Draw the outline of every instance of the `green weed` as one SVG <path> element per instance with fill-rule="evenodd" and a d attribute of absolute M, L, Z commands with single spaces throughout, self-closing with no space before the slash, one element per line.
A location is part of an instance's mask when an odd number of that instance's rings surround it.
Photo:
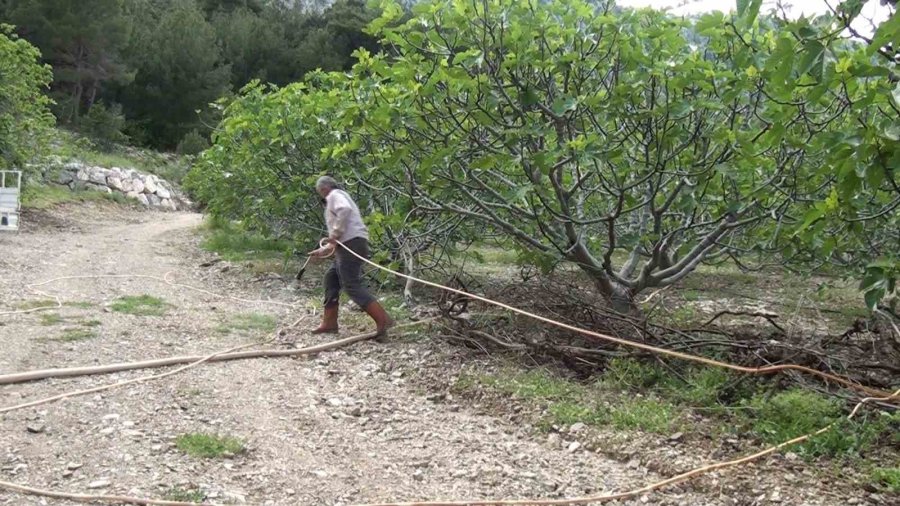
<path fill-rule="evenodd" d="M 164 499 L 169 501 L 186 502 L 193 502 L 198 503 L 203 501 L 206 496 L 201 490 L 195 489 L 197 490 L 184 489 L 177 487 L 171 489 L 164 495 Z"/>
<path fill-rule="evenodd" d="M 37 299 L 39 300 L 26 301 L 18 304 L 16 309 L 23 310 L 29 310 L 46 307 L 57 307 L 57 303 L 55 300 L 47 299 Z"/>
<path fill-rule="evenodd" d="M 284 258 L 285 252 L 291 250 L 291 245 L 289 241 L 267 238 L 261 234 L 247 231 L 235 224 L 222 220 L 208 220 L 206 224 L 206 237 L 202 245 L 205 250 L 218 253 L 224 259 L 230 261 L 262 260 Z"/>
<path fill-rule="evenodd" d="M 798 447 L 798 453 L 808 457 L 824 456 L 833 457 L 858 457 L 873 446 L 883 434 L 895 431 L 900 424 L 900 417 L 882 415 L 871 418 L 863 415 L 853 420 L 846 420 L 840 401 L 815 393 L 796 388 L 777 393 L 769 398 L 759 395 L 749 401 L 754 413 L 750 422 L 753 432 L 766 443 L 775 444 L 806 434 L 812 433 L 833 423 L 832 429 L 812 438 Z"/>
<path fill-rule="evenodd" d="M 42 313 L 40 316 L 41 325 L 46 326 L 51 326 L 63 323 L 65 322 L 65 319 L 57 313 Z"/>
<path fill-rule="evenodd" d="M 228 321 L 216 327 L 216 331 L 220 333 L 227 334 L 233 332 L 270 332 L 274 331 L 276 324 L 276 320 L 274 316 L 257 313 L 242 313 L 231 316 Z"/>
<path fill-rule="evenodd" d="M 62 305 L 69 307 L 73 307 L 83 309 L 88 309 L 92 308 L 96 306 L 94 303 L 85 301 L 76 301 L 72 302 L 67 302 Z"/>
<path fill-rule="evenodd" d="M 636 429 L 648 432 L 664 434 L 670 433 L 675 430 L 679 414 L 679 410 L 670 403 L 655 397 L 647 397 L 643 398 L 625 398 L 614 404 L 610 411 L 609 416 L 610 423 L 617 429 Z"/>
<path fill-rule="evenodd" d="M 217 458 L 240 453 L 244 450 L 243 444 L 240 440 L 231 437 L 200 433 L 190 433 L 179 436 L 176 440 L 176 447 L 191 456 L 206 458 Z"/>
<path fill-rule="evenodd" d="M 162 316 L 170 306 L 162 299 L 148 295 L 141 295 L 139 296 L 126 296 L 118 298 L 109 307 L 114 311 L 127 314 L 141 316 Z"/>
<path fill-rule="evenodd" d="M 895 467 L 891 468 L 878 468 L 872 471 L 871 476 L 871 482 L 891 493 L 900 494 L 900 467 Z"/>
<path fill-rule="evenodd" d="M 89 330 L 85 329 L 68 329 L 56 340 L 64 342 L 72 342 L 81 341 L 98 337 L 95 333 Z"/>

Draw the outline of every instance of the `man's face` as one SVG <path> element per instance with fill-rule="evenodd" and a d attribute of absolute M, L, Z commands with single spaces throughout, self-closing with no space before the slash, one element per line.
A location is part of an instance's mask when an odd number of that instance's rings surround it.
<path fill-rule="evenodd" d="M 331 188 L 327 187 L 321 187 L 316 189 L 319 194 L 323 199 L 327 197 L 331 190 Z"/>

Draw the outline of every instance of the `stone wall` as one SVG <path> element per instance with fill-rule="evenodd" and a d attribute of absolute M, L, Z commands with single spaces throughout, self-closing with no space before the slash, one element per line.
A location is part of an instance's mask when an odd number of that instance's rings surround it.
<path fill-rule="evenodd" d="M 178 190 L 168 182 L 154 175 L 141 173 L 133 169 L 115 167 L 107 168 L 87 165 L 81 162 L 68 162 L 62 165 L 57 182 L 68 187 L 73 190 L 82 189 L 89 189 L 109 193 L 117 192 L 137 201 L 148 208 L 172 211 L 187 209 L 191 206 L 191 202 Z"/>

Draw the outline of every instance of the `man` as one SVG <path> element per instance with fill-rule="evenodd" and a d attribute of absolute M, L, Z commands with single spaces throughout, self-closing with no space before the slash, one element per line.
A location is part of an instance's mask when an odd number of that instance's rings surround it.
<path fill-rule="evenodd" d="M 369 258 L 368 231 L 362 220 L 358 207 L 347 193 L 339 188 L 336 180 L 328 176 L 321 176 L 316 183 L 316 190 L 325 201 L 325 219 L 328 231 L 326 245 L 309 254 L 322 259 L 334 253 L 335 260 L 324 276 L 325 289 L 324 314 L 322 323 L 312 334 L 338 333 L 339 296 L 341 289 L 375 321 L 377 333 L 375 337 L 380 339 L 386 336 L 387 330 L 394 322 L 367 290 L 361 278 L 363 261 L 344 249 L 348 248 L 355 253 L 365 258 Z M 344 247 L 338 245 L 338 240 Z"/>

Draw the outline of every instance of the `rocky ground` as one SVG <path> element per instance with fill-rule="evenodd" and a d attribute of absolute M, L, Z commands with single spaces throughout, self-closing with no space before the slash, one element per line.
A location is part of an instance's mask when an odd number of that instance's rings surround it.
<path fill-rule="evenodd" d="M 391 500 L 525 498 L 557 498 L 636 488 L 663 478 L 668 469 L 706 462 L 707 450 L 697 452 L 678 438 L 637 445 L 630 454 L 614 459 L 590 443 L 591 434 L 575 426 L 547 436 L 510 412 L 448 394 L 448 385 L 472 355 L 422 334 L 393 338 L 386 344 L 366 342 L 308 359 L 258 359 L 201 366 L 168 378 L 0 415 L 0 480 L 67 492 L 118 494 L 159 498 L 197 489 L 211 502 L 226 504 L 346 505 Z M 110 363 L 217 351 L 267 337 L 262 331 L 229 329 L 234 314 L 270 314 L 283 326 L 310 315 L 282 338 L 303 345 L 327 341 L 302 332 L 305 323 L 313 324 L 315 301 L 279 280 L 262 281 L 239 267 L 222 262 L 202 268 L 212 257 L 199 249 L 197 214 L 143 212 L 95 206 L 59 209 L 41 215 L 25 214 L 21 234 L 0 236 L 0 312 L 56 296 L 65 304 L 60 310 L 0 317 L 0 374 L 43 368 Z M 622 504 L 698 505 L 811 505 L 886 504 L 885 499 L 820 481 L 813 469 L 777 457 L 737 471 L 717 473 L 689 485 L 650 494 Z M 148 371 L 0 386 L 0 406 L 148 374 Z M 243 441 L 247 450 L 220 460 L 187 456 L 174 445 L 178 435 L 201 432 L 231 436 Z M 245 303 L 193 292 L 148 279 L 103 278 L 62 280 L 32 289 L 26 285 L 64 276 L 143 274 L 161 277 L 168 273 L 173 281 L 239 297 L 297 303 L 291 308 L 263 303 Z M 163 316 L 138 316 L 112 311 L 109 304 L 119 297 L 146 294 L 161 298 L 169 305 Z M 0 490 L 0 504 L 70 504 Z M 353 335 L 366 328 L 364 316 L 351 314 L 342 335 Z M 319 272 L 307 272 L 305 284 L 316 285 Z"/>

